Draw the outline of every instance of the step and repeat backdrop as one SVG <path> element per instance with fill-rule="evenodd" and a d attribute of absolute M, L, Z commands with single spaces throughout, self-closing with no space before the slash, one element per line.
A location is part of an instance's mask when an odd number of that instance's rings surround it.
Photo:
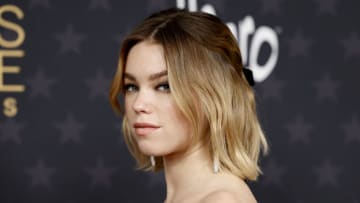
<path fill-rule="evenodd" d="M 360 203 L 360 95 L 359 91 L 360 59 L 360 3 L 356 0 L 208 0 L 134 0 L 130 1 L 100 0 L 63 1 L 59 0 L 0 0 L 0 203 L 100 203 L 162 202 L 165 197 L 165 186 L 163 173 L 147 173 L 134 170 L 134 162 L 127 150 L 121 134 L 121 117 L 117 117 L 112 111 L 107 98 L 110 81 L 116 68 L 121 41 L 141 20 L 153 12 L 170 7 L 176 7 L 209 12 L 217 15 L 227 24 L 238 40 L 245 66 L 253 70 L 256 82 L 255 88 L 260 118 L 271 147 L 270 154 L 260 160 L 264 173 L 258 181 L 249 183 L 259 202 L 276 203 L 316 203 L 320 202 L 337 203 Z"/>

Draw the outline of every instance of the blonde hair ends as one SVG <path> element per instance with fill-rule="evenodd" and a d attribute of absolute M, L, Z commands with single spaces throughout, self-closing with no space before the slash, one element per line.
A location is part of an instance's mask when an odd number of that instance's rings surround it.
<path fill-rule="evenodd" d="M 268 145 L 257 116 L 256 103 L 253 89 L 248 83 L 244 75 L 240 52 L 236 40 L 225 24 L 215 16 L 199 12 L 190 12 L 182 10 L 171 9 L 154 14 L 146 19 L 124 40 L 120 53 L 119 64 L 111 85 L 110 94 L 110 101 L 115 111 L 119 113 L 123 112 L 118 99 L 123 90 L 123 73 L 125 69 L 127 55 L 132 47 L 139 42 L 148 41 L 159 44 L 163 47 L 165 60 L 167 65 L 169 82 L 171 89 L 171 93 L 180 110 L 192 126 L 192 145 L 201 142 L 208 143 L 208 149 L 214 161 L 218 162 L 221 169 L 227 170 L 243 179 L 256 180 L 261 172 L 258 162 L 261 151 L 265 154 L 268 150 Z M 127 124 L 126 114 L 123 120 L 123 134 L 130 152 L 137 160 L 138 168 L 148 170 L 160 170 L 163 166 L 161 157 L 155 157 L 155 166 L 151 167 L 150 158 L 140 152 Z"/>

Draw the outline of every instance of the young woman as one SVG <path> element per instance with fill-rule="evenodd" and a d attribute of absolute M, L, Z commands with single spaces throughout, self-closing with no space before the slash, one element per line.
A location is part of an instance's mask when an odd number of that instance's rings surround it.
<path fill-rule="evenodd" d="M 206 13 L 169 9 L 154 14 L 147 18 L 123 41 L 118 68 L 113 80 L 110 92 L 110 101 L 116 111 L 124 113 L 123 124 L 123 134 L 129 149 L 136 160 L 140 169 L 155 171 L 164 170 L 167 190 L 165 203 L 176 203 L 180 202 L 193 203 L 241 202 L 252 203 L 256 201 L 245 181 L 256 180 L 261 171 L 258 165 L 258 158 L 261 151 L 267 152 L 267 143 L 258 121 L 252 84 L 251 72 L 243 68 L 239 49 L 236 40 L 226 25 L 215 16 Z M 118 100 L 121 94 L 124 100 L 124 110 Z"/>

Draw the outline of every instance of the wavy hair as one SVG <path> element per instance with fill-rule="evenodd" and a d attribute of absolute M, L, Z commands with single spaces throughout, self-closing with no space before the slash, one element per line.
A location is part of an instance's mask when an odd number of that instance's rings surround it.
<path fill-rule="evenodd" d="M 154 14 L 148 17 L 129 34 L 124 40 L 121 47 L 118 67 L 112 82 L 109 96 L 111 104 L 115 111 L 119 113 L 124 113 L 123 109 L 119 101 L 123 91 L 123 75 L 128 54 L 133 46 L 140 42 L 149 41 L 161 45 L 164 50 L 164 58 L 167 66 L 169 83 L 172 95 L 179 109 L 191 125 L 192 134 L 191 139 L 192 143 L 205 142 L 213 161 L 219 164 L 220 168 L 227 170 L 243 179 L 256 180 L 261 171 L 258 162 L 261 151 L 265 154 L 269 148 L 257 116 L 254 92 L 245 77 L 239 48 L 236 40 L 227 26 L 217 17 L 211 14 L 174 9 L 168 9 Z M 151 167 L 149 156 L 142 154 L 130 132 L 125 113 L 123 121 L 123 134 L 129 150 L 136 160 L 140 169 L 151 170 L 159 170 L 163 168 L 163 163 L 161 157 L 156 157 L 156 167 Z"/>

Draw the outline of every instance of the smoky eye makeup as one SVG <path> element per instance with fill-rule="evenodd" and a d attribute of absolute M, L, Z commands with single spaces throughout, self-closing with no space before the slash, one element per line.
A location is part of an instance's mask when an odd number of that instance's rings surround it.
<path fill-rule="evenodd" d="M 128 93 L 133 92 L 138 90 L 138 89 L 137 85 L 133 84 L 135 83 L 125 82 L 123 86 L 123 93 Z"/>
<path fill-rule="evenodd" d="M 170 86 L 168 81 L 167 80 L 162 82 L 161 82 L 157 84 L 155 88 L 159 91 L 166 92 L 170 92 Z"/>

